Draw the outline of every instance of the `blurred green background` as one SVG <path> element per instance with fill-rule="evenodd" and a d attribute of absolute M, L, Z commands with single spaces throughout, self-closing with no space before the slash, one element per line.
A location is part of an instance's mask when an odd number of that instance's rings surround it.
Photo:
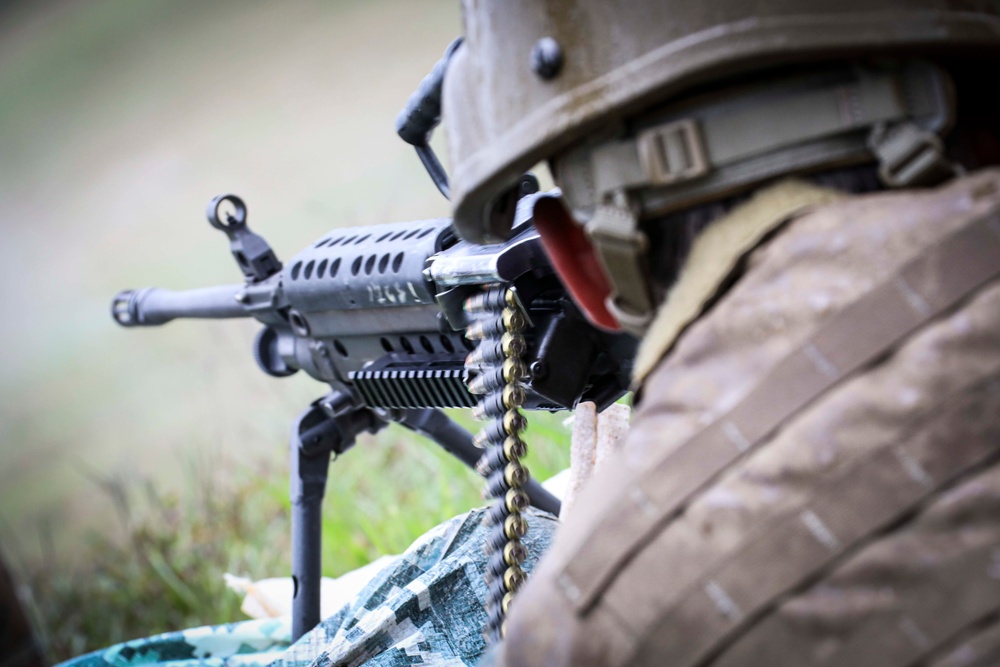
<path fill-rule="evenodd" d="M 99 0 L 91 2 L 22 1 L 0 5 L 0 270 L 3 322 L 0 344 L 0 546 L 33 588 L 39 624 L 77 633 L 65 646 L 51 637 L 57 655 L 183 623 L 226 621 L 236 608 L 208 609 L 206 600 L 221 594 L 221 568 L 256 578 L 286 573 L 286 450 L 290 421 L 325 389 L 303 374 L 278 381 L 257 371 L 249 349 L 257 327 L 247 321 L 176 322 L 158 329 L 124 330 L 111 323 L 108 301 L 119 289 L 155 285 L 180 289 L 239 280 L 226 241 L 204 219 L 205 204 L 215 194 L 233 191 L 248 202 L 249 222 L 286 259 L 331 228 L 448 215 L 447 204 L 427 178 L 411 148 L 395 137 L 393 118 L 460 28 L 458 0 L 384 0 L 281 3 Z M 330 575 L 345 572 L 381 552 L 402 550 L 421 531 L 476 502 L 479 484 L 462 466 L 392 428 L 360 445 L 333 465 L 327 511 L 325 567 Z M 136 596 L 157 597 L 157 584 L 171 591 L 164 601 L 184 614 L 142 612 L 134 623 L 95 638 L 95 615 L 109 616 Z M 537 440 L 535 470 L 542 476 L 567 463 L 558 416 L 531 422 Z M 101 610 L 84 582 L 99 570 L 120 593 Z M 234 545 L 211 557 L 183 557 L 215 541 Z M 152 589 L 121 582 L 161 568 Z"/>

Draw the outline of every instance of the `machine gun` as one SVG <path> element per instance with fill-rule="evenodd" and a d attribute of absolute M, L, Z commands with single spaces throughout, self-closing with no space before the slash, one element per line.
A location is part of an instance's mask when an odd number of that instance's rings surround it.
<path fill-rule="evenodd" d="M 335 229 L 305 248 L 284 267 L 265 240 L 247 227 L 247 208 L 239 197 L 224 194 L 211 200 L 206 214 L 211 225 L 227 234 L 232 254 L 245 279 L 243 283 L 182 291 L 153 288 L 123 291 L 112 300 L 112 316 L 121 326 L 157 326 L 178 318 L 256 318 L 263 326 L 253 344 L 253 356 L 264 373 L 281 378 L 302 370 L 332 389 L 304 412 L 295 423 L 290 444 L 294 581 L 293 636 L 295 640 L 319 622 L 321 508 L 331 455 L 347 451 L 361 432 L 376 432 L 393 421 L 427 437 L 487 477 L 492 495 L 499 497 L 500 545 L 515 544 L 523 525 L 508 520 L 528 503 L 557 514 L 560 502 L 529 478 L 517 459 L 525 452 L 517 432 L 525 426 L 517 409 L 572 410 L 581 399 L 595 402 L 601 409 L 619 398 L 627 388 L 635 340 L 594 329 L 579 313 L 550 266 L 531 221 L 532 201 L 542 196 L 532 175 L 522 178 L 516 223 L 507 243 L 480 247 L 457 240 L 447 219 Z M 472 408 L 496 421 L 476 438 L 440 411 L 447 407 Z M 490 453 L 481 446 L 497 439 L 508 444 Z M 507 553 L 506 565 L 523 560 L 522 553 Z M 501 557 L 498 576 L 509 570 Z M 516 581 L 497 590 L 512 591 Z"/>

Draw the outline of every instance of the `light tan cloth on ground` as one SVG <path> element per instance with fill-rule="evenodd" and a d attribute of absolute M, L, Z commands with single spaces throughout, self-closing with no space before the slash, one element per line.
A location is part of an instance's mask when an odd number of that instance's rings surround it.
<path fill-rule="evenodd" d="M 227 585 L 230 589 L 245 596 L 240 610 L 251 618 L 274 618 L 291 614 L 294 583 L 290 577 L 280 577 L 255 580 L 226 573 L 224 577 Z M 320 599 L 321 617 L 327 618 L 353 599 L 381 570 L 396 560 L 398 556 L 384 555 L 367 564 L 335 578 L 323 577 L 321 581 Z"/>

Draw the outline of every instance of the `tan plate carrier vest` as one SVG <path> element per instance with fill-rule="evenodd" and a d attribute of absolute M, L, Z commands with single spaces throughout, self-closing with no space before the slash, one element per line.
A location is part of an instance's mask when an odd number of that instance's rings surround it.
<path fill-rule="evenodd" d="M 593 479 L 514 607 L 500 661 L 512 665 L 904 665 L 945 652 L 978 620 L 1000 612 L 1000 201 L 1000 171 L 988 169 L 936 189 L 851 197 L 799 216 L 746 256 L 742 274 L 715 305 L 681 333 L 669 354 L 644 382 L 642 401 L 620 457 Z"/>

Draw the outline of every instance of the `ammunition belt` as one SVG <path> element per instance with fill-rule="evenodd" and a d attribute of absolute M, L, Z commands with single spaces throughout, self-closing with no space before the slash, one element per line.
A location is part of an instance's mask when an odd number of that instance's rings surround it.
<path fill-rule="evenodd" d="M 483 397 L 473 409 L 473 417 L 486 422 L 473 441 L 485 450 L 477 465 L 477 471 L 487 480 L 483 497 L 493 501 L 486 516 L 491 528 L 486 543 L 488 562 L 486 573 L 488 593 L 486 607 L 488 619 L 485 633 L 488 642 L 494 643 L 504 636 L 506 614 L 514 595 L 526 578 L 521 566 L 527 555 L 521 540 L 529 528 L 523 513 L 530 503 L 524 488 L 531 476 L 520 460 L 526 453 L 526 445 L 520 436 L 527 423 L 520 410 L 526 398 L 521 383 L 527 375 L 523 357 L 527 345 L 521 332 L 528 326 L 528 319 L 514 289 L 507 286 L 494 286 L 468 299 L 463 306 L 470 322 L 465 336 L 480 343 L 467 359 L 466 366 L 470 373 L 469 392 Z"/>

